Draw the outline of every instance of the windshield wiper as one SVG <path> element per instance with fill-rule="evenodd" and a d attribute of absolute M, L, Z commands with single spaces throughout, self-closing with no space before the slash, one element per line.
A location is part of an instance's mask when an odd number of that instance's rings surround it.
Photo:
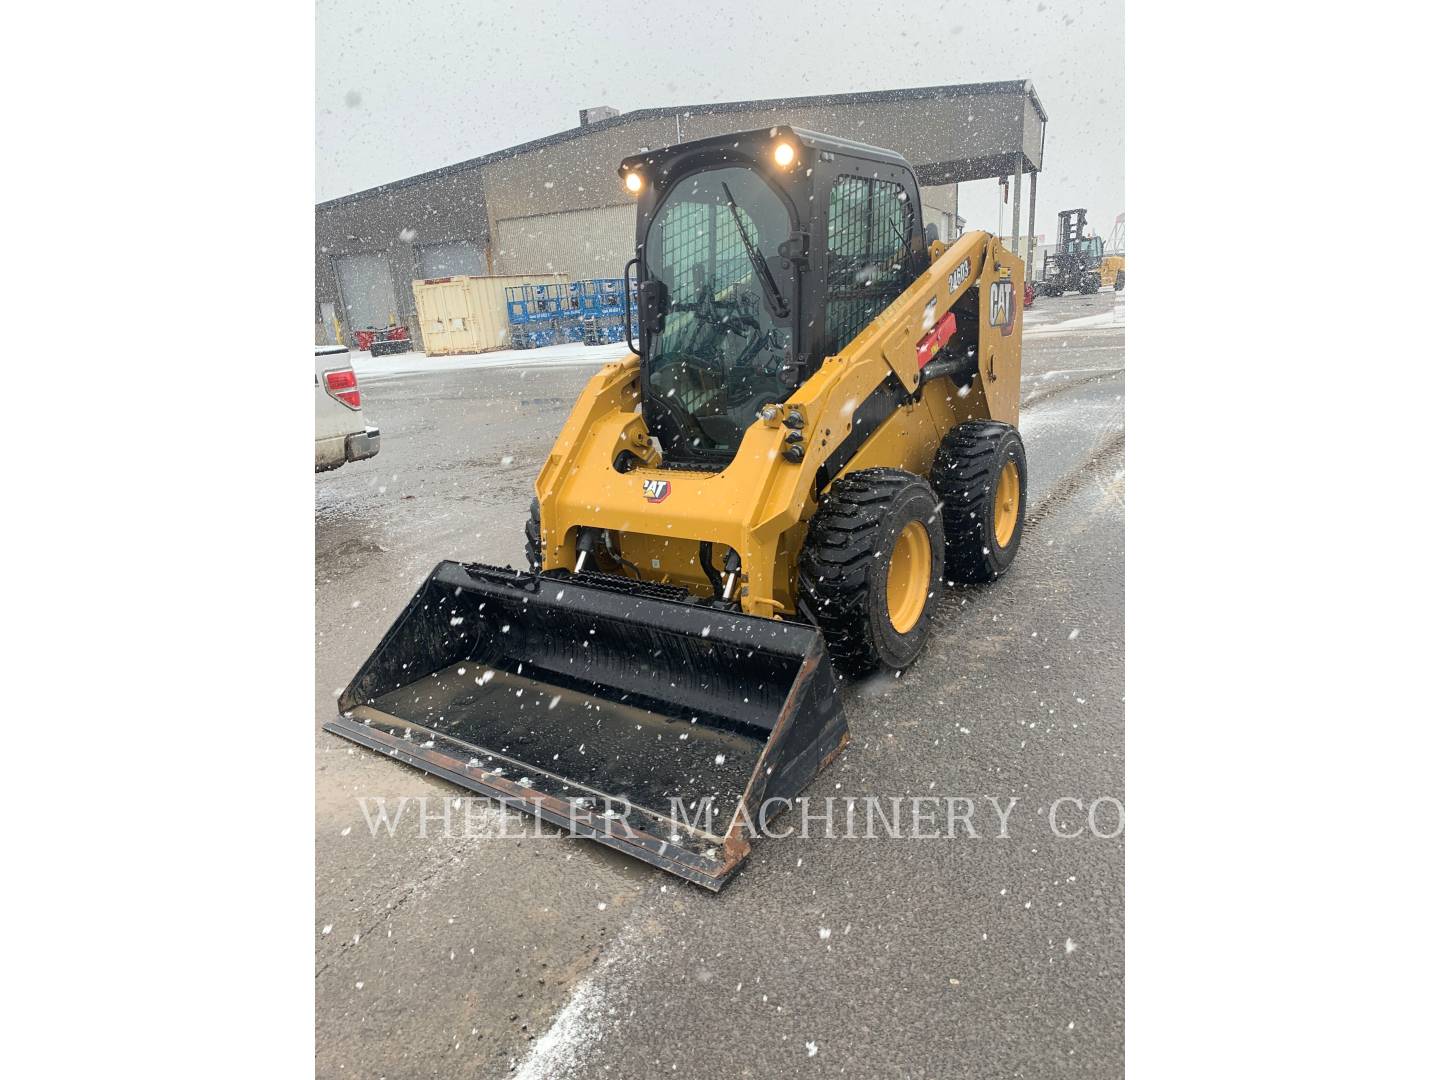
<path fill-rule="evenodd" d="M 739 213 L 737 205 L 727 183 L 722 182 L 721 186 L 728 200 L 728 205 L 745 249 L 755 273 L 767 290 L 767 296 L 776 315 L 781 318 L 789 317 L 788 305 L 766 262 L 753 245 Z"/>

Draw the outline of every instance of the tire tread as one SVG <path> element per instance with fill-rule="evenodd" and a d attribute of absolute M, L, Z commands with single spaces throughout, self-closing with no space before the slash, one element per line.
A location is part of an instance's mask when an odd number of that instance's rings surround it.
<path fill-rule="evenodd" d="M 952 582 L 981 583 L 997 580 L 1005 567 L 998 570 L 989 550 L 989 529 L 986 504 L 993 496 L 991 476 L 999 474 L 996 460 L 1003 440 L 1016 429 L 1000 421 L 971 421 L 957 425 L 945 436 L 937 452 L 932 472 L 932 483 L 942 502 L 942 516 L 946 541 L 946 578 Z M 1020 521 L 1012 544 L 1018 547 L 1024 528 Z"/>
<path fill-rule="evenodd" d="M 900 469 L 874 468 L 847 474 L 836 480 L 826 492 L 813 519 L 798 565 L 799 599 L 823 633 L 833 662 L 843 672 L 856 675 L 879 664 L 876 643 L 867 613 L 867 599 L 872 568 L 880 563 L 875 549 L 878 531 L 893 501 L 905 489 L 925 479 Z"/>

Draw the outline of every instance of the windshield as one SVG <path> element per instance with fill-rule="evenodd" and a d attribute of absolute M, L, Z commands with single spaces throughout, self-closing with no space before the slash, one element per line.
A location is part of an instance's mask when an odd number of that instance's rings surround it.
<path fill-rule="evenodd" d="M 663 282 L 668 289 L 669 309 L 662 332 L 649 336 L 645 361 L 648 388 L 646 398 L 647 422 L 667 453 L 678 457 L 731 457 L 763 404 L 785 400 L 797 382 L 792 336 L 793 272 L 783 267 L 778 251 L 791 232 L 791 219 L 782 198 L 749 168 L 734 167 L 700 172 L 680 180 L 666 196 L 649 229 L 645 250 L 647 276 Z"/>

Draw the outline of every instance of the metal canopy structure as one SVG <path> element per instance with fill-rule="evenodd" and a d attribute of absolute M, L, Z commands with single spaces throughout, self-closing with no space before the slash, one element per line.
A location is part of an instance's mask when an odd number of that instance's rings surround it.
<path fill-rule="evenodd" d="M 707 122 L 733 114 L 784 113 L 783 122 L 895 150 L 914 165 L 920 183 L 928 185 L 1002 177 L 1014 173 L 1017 155 L 1022 158 L 1022 172 L 1033 173 L 1042 169 L 1047 115 L 1030 80 L 1009 81 L 650 108 L 633 111 L 316 204 L 318 214 L 350 203 L 389 194 L 578 139 L 592 138 L 607 131 L 662 120 L 676 123 L 675 142 L 757 126 Z M 886 118 L 884 126 L 868 122 L 867 113 Z M 705 128 L 704 133 L 690 130 L 697 122 Z M 799 114 L 820 118 L 801 121 Z"/>
<path fill-rule="evenodd" d="M 1034 235 L 1035 181 L 1043 162 L 1047 113 L 1028 79 L 641 109 L 589 121 L 577 127 L 478 157 L 319 203 L 316 208 L 316 310 L 337 304 L 348 328 L 352 304 L 344 302 L 337 262 L 361 254 L 383 254 L 393 276 L 395 296 L 404 304 L 413 278 L 420 277 L 425 251 L 469 242 L 491 275 L 563 268 L 571 254 L 583 252 L 586 266 L 600 276 L 616 274 L 634 237 L 627 237 L 630 201 L 615 181 L 615 163 L 627 156 L 684 141 L 785 124 L 894 150 L 910 161 L 923 187 L 1012 176 L 1014 211 L 1011 248 L 1017 248 L 1021 239 L 1020 181 L 1030 174 L 1030 236 Z M 1028 274 L 1034 251 L 1023 251 Z"/>

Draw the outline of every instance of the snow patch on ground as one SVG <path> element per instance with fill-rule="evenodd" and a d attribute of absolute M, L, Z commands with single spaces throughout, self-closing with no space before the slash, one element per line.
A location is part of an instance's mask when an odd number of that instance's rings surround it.
<path fill-rule="evenodd" d="M 373 357 L 366 352 L 352 351 L 348 356 L 359 379 L 367 381 L 408 375 L 492 368 L 599 365 L 628 355 L 628 345 L 621 343 L 589 347 L 581 343 L 571 343 L 526 350 L 500 350 L 484 353 L 449 356 L 427 356 L 419 351 Z"/>
<path fill-rule="evenodd" d="M 1123 328 L 1126 322 L 1124 303 L 1117 303 L 1112 311 L 1074 318 L 1054 323 L 1034 325 L 1027 322 L 1022 332 L 1027 336 L 1060 334 L 1084 330 Z"/>
<path fill-rule="evenodd" d="M 630 923 L 609 946 L 600 963 L 576 985 L 569 999 L 556 1015 L 549 1028 L 533 1044 L 528 1055 L 513 1074 L 513 1080 L 560 1080 L 564 1078 L 588 1075 L 586 1059 L 590 1050 L 600 1038 L 607 1019 L 613 1012 L 607 987 L 607 973 L 611 973 L 613 979 L 623 985 L 626 967 L 642 955 L 634 952 Z"/>
<path fill-rule="evenodd" d="M 515 1073 L 515 1080 L 549 1080 L 572 1073 L 582 1065 L 585 1053 L 600 1035 L 600 1019 L 604 1014 L 604 994 L 599 978 L 602 970 L 597 970 L 578 985 L 547 1031 L 534 1043 L 528 1056 Z"/>
<path fill-rule="evenodd" d="M 577 1070 L 585 1057 L 585 1052 L 599 1037 L 605 995 L 595 971 L 576 988 L 547 1031 L 536 1040 L 527 1058 L 516 1072 L 516 1080 L 549 1080 Z"/>

